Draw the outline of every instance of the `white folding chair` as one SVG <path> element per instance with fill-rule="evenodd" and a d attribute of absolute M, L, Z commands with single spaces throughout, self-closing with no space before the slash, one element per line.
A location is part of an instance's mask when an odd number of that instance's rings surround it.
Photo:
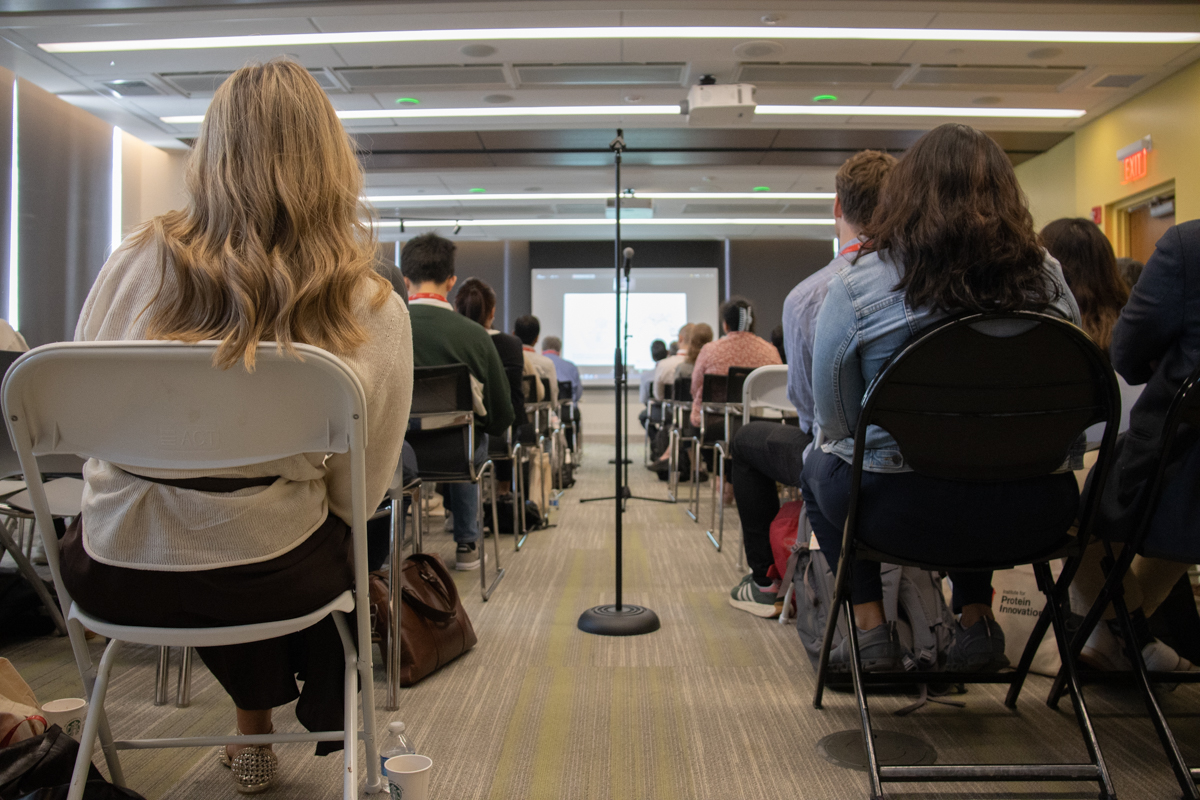
<path fill-rule="evenodd" d="M 254 374 L 239 366 L 223 370 L 211 366 L 216 343 L 189 345 L 172 342 L 93 342 L 50 344 L 28 352 L 14 364 L 3 382 L 3 405 L 7 425 L 22 466 L 73 649 L 90 703 L 67 800 L 81 800 L 97 736 L 115 783 L 125 785 L 117 750 L 343 740 L 345 746 L 342 796 L 347 800 L 358 796 L 357 739 L 363 738 L 366 751 L 366 791 L 382 791 L 376 746 L 367 575 L 365 458 L 366 426 L 364 392 L 355 374 L 336 357 L 315 347 L 297 345 L 301 360 L 278 353 L 274 344 L 260 344 Z M 261 463 L 302 453 L 348 453 L 350 457 L 355 588 L 304 617 L 257 624 L 212 628 L 164 628 L 118 625 L 95 617 L 73 604 L 62 581 L 49 504 L 34 456 L 73 453 L 143 469 L 218 469 Z M 122 642 L 156 646 L 220 646 L 264 640 L 303 630 L 332 614 L 345 650 L 344 728 L 340 731 L 113 741 L 103 704 L 113 665 Z M 84 638 L 84 627 L 110 638 L 97 669 L 92 663 Z M 356 613 L 357 640 L 368 645 L 356 649 L 346 615 Z M 357 678 L 361 679 L 363 729 L 357 727 Z"/>
<path fill-rule="evenodd" d="M 743 423 L 747 424 L 754 419 L 781 419 L 796 416 L 796 410 L 787 395 L 787 365 L 769 365 L 757 368 L 747 376 L 743 385 Z"/>

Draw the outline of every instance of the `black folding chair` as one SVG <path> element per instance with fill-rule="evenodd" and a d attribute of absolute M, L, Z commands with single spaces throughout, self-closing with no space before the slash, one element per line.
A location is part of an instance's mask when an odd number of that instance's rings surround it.
<path fill-rule="evenodd" d="M 1067 588 L 1076 571 L 1071 560 L 1055 584 L 1048 561 L 1080 552 L 1087 543 L 1099 498 L 1095 491 L 1081 510 L 1076 537 L 1064 530 L 1038 554 L 1014 553 L 1009 559 L 946 564 L 910 557 L 904 552 L 880 552 L 858 541 L 859 508 L 872 499 L 861 491 L 867 426 L 877 425 L 894 436 L 907 463 L 916 473 L 940 479 L 981 483 L 999 483 L 1045 476 L 1060 470 L 1086 427 L 1099 421 L 1107 424 L 1095 469 L 1103 479 L 1110 464 L 1120 410 L 1118 387 L 1107 359 L 1080 329 L 1057 318 L 1029 312 L 967 315 L 935 326 L 897 352 L 868 387 L 856 430 L 850 500 L 834 596 L 819 662 L 813 705 L 819 709 L 829 673 L 830 652 L 840 613 L 846 613 L 851 651 L 850 676 L 861 719 L 868 765 L 871 798 L 883 797 L 882 782 L 1055 780 L 1097 782 L 1103 799 L 1116 797 L 1084 702 L 1064 620 Z M 863 673 L 859 660 L 859 646 L 848 577 L 857 559 L 939 570 L 1000 570 L 1031 562 L 1047 602 L 1016 670 L 1010 673 L 888 672 Z M 1010 683 L 1006 705 L 1012 709 L 1047 627 L 1052 625 L 1089 762 L 1069 764 L 940 764 L 920 766 L 880 766 L 864 689 L 869 684 L 986 683 Z M 964 518 L 960 527 L 966 537 L 973 531 L 972 520 Z"/>
<path fill-rule="evenodd" d="M 1072 654 L 1078 655 L 1109 604 L 1113 604 L 1125 639 L 1127 656 L 1133 667 L 1133 673 L 1105 673 L 1087 678 L 1108 679 L 1135 679 L 1184 798 L 1200 800 L 1196 784 L 1200 779 L 1200 768 L 1188 768 L 1154 691 L 1154 685 L 1160 683 L 1200 683 L 1200 672 L 1149 672 L 1135 637 L 1123 593 L 1123 580 L 1137 554 L 1189 563 L 1200 561 L 1200 546 L 1191 552 L 1147 552 L 1147 538 L 1167 481 L 1167 470 L 1190 447 L 1200 446 L 1195 434 L 1200 428 L 1200 366 L 1179 388 L 1168 410 L 1160 440 L 1156 471 L 1147 489 L 1145 506 L 1132 540 L 1125 543 L 1119 555 L 1114 554 L 1113 542 L 1106 537 L 1104 526 L 1098 526 L 1097 537 L 1104 539 L 1106 582 L 1071 643 Z M 1048 700 L 1050 707 L 1056 706 L 1063 690 L 1065 679 L 1060 670 Z M 1193 429 L 1188 441 L 1180 441 L 1180 429 L 1186 425 Z M 1189 477 L 1179 473 L 1176 480 Z M 1093 482 L 1094 489 L 1102 485 Z"/>
<path fill-rule="evenodd" d="M 409 425 L 406 439 L 416 452 L 418 463 L 418 475 L 424 483 L 474 484 L 477 492 L 477 528 L 481 534 L 477 544 L 481 561 L 481 594 L 487 601 L 506 571 L 500 567 L 499 536 L 493 536 L 497 575 L 489 585 L 487 578 L 487 562 L 483 532 L 483 480 L 490 477 L 492 529 L 498 532 L 494 462 L 488 460 L 478 469 L 473 461 L 476 448 L 472 389 L 469 370 L 464 364 L 415 368 Z"/>
<path fill-rule="evenodd" d="M 669 410 L 671 417 L 669 443 L 669 471 L 668 496 L 672 503 L 678 501 L 678 472 L 681 448 L 686 434 L 693 446 L 697 440 L 689 420 L 692 403 L 691 386 L 691 377 L 682 377 L 675 380 Z M 695 498 L 695 485 L 689 484 L 692 489 L 692 498 L 689 498 L 689 505 Z M 695 522 L 695 517 L 689 509 L 689 514 Z M 693 456 L 699 448 L 693 447 Z"/>

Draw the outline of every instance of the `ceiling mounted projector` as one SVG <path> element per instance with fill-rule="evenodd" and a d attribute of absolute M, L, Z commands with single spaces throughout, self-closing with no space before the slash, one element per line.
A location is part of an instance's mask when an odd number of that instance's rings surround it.
<path fill-rule="evenodd" d="M 687 99 L 682 104 L 682 111 L 687 115 L 689 126 L 713 127 L 745 125 L 750 124 L 754 117 L 756 106 L 756 87 L 749 84 L 730 84 L 726 85 L 702 84 L 690 87 Z"/>

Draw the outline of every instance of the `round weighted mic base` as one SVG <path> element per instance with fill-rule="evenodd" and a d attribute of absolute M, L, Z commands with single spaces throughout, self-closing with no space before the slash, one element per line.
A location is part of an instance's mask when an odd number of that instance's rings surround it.
<path fill-rule="evenodd" d="M 641 635 L 659 630 L 660 626 L 659 618 L 652 610 L 636 605 L 623 604 L 619 611 L 615 605 L 598 606 L 587 610 L 579 617 L 578 626 L 580 630 L 597 635 L 622 636 Z"/>

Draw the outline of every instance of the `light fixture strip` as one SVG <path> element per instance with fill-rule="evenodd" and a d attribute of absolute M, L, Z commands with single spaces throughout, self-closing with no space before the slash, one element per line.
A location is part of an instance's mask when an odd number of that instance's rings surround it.
<path fill-rule="evenodd" d="M 926 117 L 1076 119 L 1088 113 L 1083 109 L 1045 108 L 992 108 L 970 107 L 903 106 L 758 105 L 756 115 L 794 115 L 846 117 L 855 116 L 907 116 Z M 389 109 L 338 111 L 338 117 L 345 120 L 380 119 L 418 119 L 504 117 L 680 115 L 680 107 L 672 105 L 648 106 L 552 106 L 497 108 L 461 108 L 397 110 Z M 204 115 L 176 115 L 160 117 L 160 121 L 169 124 L 197 124 L 203 121 Z"/>
<path fill-rule="evenodd" d="M 338 32 L 195 37 L 42 43 L 37 46 L 49 53 L 76 53 L 298 46 L 321 46 L 354 44 L 475 41 L 625 39 L 739 39 L 966 42 L 1190 44 L 1200 42 L 1200 32 L 1184 31 L 1009 30 L 1003 29 L 808 27 L 709 26 L 603 26 L 559 28 L 552 27 Z"/>
<path fill-rule="evenodd" d="M 12 328 L 19 331 L 20 327 L 19 308 L 19 218 L 19 145 L 18 136 L 19 128 L 18 97 L 19 79 L 13 81 L 12 94 L 12 116 L 10 182 L 9 258 L 7 278 L 7 321 Z"/>
<path fill-rule="evenodd" d="M 607 226 L 616 223 L 613 219 L 591 218 L 572 219 L 560 218 L 536 219 L 474 219 L 412 220 L 405 218 L 403 222 L 405 228 L 460 227 L 479 226 L 483 227 L 584 226 Z M 706 225 L 711 226 L 730 225 L 832 226 L 834 219 L 809 218 L 622 218 L 621 225 L 689 225 Z M 377 228 L 399 228 L 401 220 L 376 220 L 373 225 Z"/>
<path fill-rule="evenodd" d="M 394 195 L 364 196 L 363 200 L 374 204 L 398 203 L 465 202 L 498 201 L 528 201 L 532 200 L 561 201 L 604 201 L 613 197 L 613 193 L 528 193 L 417 195 Z M 637 192 L 622 198 L 661 200 L 761 200 L 767 199 L 784 200 L 811 200 L 832 201 L 836 194 L 831 192 Z"/>

